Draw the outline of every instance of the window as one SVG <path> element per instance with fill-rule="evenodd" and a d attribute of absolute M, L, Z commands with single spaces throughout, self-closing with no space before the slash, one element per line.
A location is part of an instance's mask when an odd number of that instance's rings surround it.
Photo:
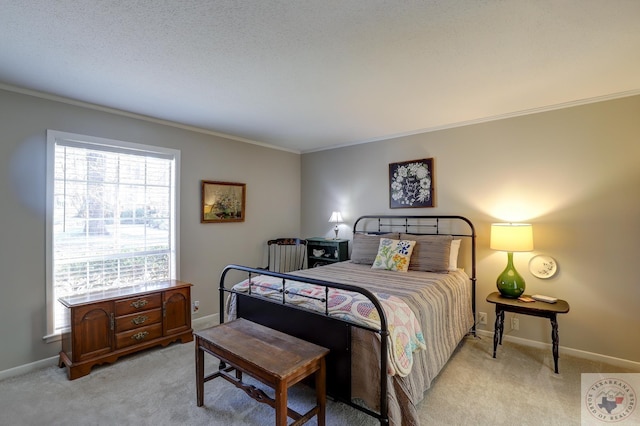
<path fill-rule="evenodd" d="M 66 308 L 58 302 L 57 298 L 130 286 L 146 281 L 176 278 L 178 261 L 178 193 L 179 151 L 163 148 L 97 138 L 48 130 L 47 135 L 47 221 L 46 225 L 47 299 L 47 339 L 59 335 L 65 325 Z"/>

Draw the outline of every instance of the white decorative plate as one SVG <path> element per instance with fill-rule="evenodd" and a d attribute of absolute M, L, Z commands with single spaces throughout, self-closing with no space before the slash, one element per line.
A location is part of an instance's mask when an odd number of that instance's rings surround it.
<path fill-rule="evenodd" d="M 557 263 L 554 258 L 546 255 L 535 255 L 529 262 L 529 269 L 532 274 L 537 277 L 544 279 L 552 277 L 557 271 Z"/>

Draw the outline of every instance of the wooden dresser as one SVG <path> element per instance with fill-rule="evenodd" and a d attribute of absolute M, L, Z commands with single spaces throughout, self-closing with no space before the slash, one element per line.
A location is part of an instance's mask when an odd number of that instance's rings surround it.
<path fill-rule="evenodd" d="M 62 298 L 58 299 L 67 309 L 67 326 L 62 336 L 62 349 L 59 355 L 59 367 L 66 366 L 68 378 L 72 380 L 89 374 L 93 366 L 105 363 L 113 363 L 121 356 L 159 345 L 165 346 L 179 339 L 183 344 L 192 340 L 190 289 L 192 284 L 174 280 L 147 283 L 131 287 Z"/>

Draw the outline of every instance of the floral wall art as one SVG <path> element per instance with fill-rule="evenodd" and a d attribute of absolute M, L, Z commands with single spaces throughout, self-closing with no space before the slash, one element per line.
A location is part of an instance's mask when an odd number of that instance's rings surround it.
<path fill-rule="evenodd" d="M 389 194 L 390 208 L 403 208 L 434 207 L 434 191 L 433 158 L 422 159 L 389 164 Z"/>
<path fill-rule="evenodd" d="M 201 184 L 201 223 L 240 222 L 244 222 L 245 216 L 246 184 L 241 183 L 221 182 L 209 181 L 203 180 Z"/>

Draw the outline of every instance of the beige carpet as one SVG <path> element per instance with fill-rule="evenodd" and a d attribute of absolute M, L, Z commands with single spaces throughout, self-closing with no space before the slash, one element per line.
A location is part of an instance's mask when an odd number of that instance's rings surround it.
<path fill-rule="evenodd" d="M 269 406 L 255 402 L 242 391 L 222 379 L 216 379 L 205 384 L 205 407 L 197 407 L 195 403 L 194 366 L 194 344 L 188 343 L 153 349 L 124 358 L 114 364 L 94 368 L 91 375 L 69 382 L 63 369 L 49 367 L 0 382 L 0 425 L 271 425 L 274 421 L 274 412 Z M 560 376 L 553 373 L 553 360 L 550 350 L 535 349 L 506 342 L 499 350 L 497 359 L 492 358 L 492 342 L 490 338 L 470 338 L 465 339 L 425 396 L 419 407 L 422 425 L 580 425 L 580 373 L 636 372 L 560 354 Z M 352 408 L 329 400 L 327 410 L 327 425 L 378 425 L 375 420 Z M 314 404 L 314 392 L 302 384 L 289 391 L 290 406 L 303 413 Z M 210 370 L 218 366 L 213 357 L 208 356 L 206 367 Z M 315 418 L 307 424 L 316 425 Z"/>

